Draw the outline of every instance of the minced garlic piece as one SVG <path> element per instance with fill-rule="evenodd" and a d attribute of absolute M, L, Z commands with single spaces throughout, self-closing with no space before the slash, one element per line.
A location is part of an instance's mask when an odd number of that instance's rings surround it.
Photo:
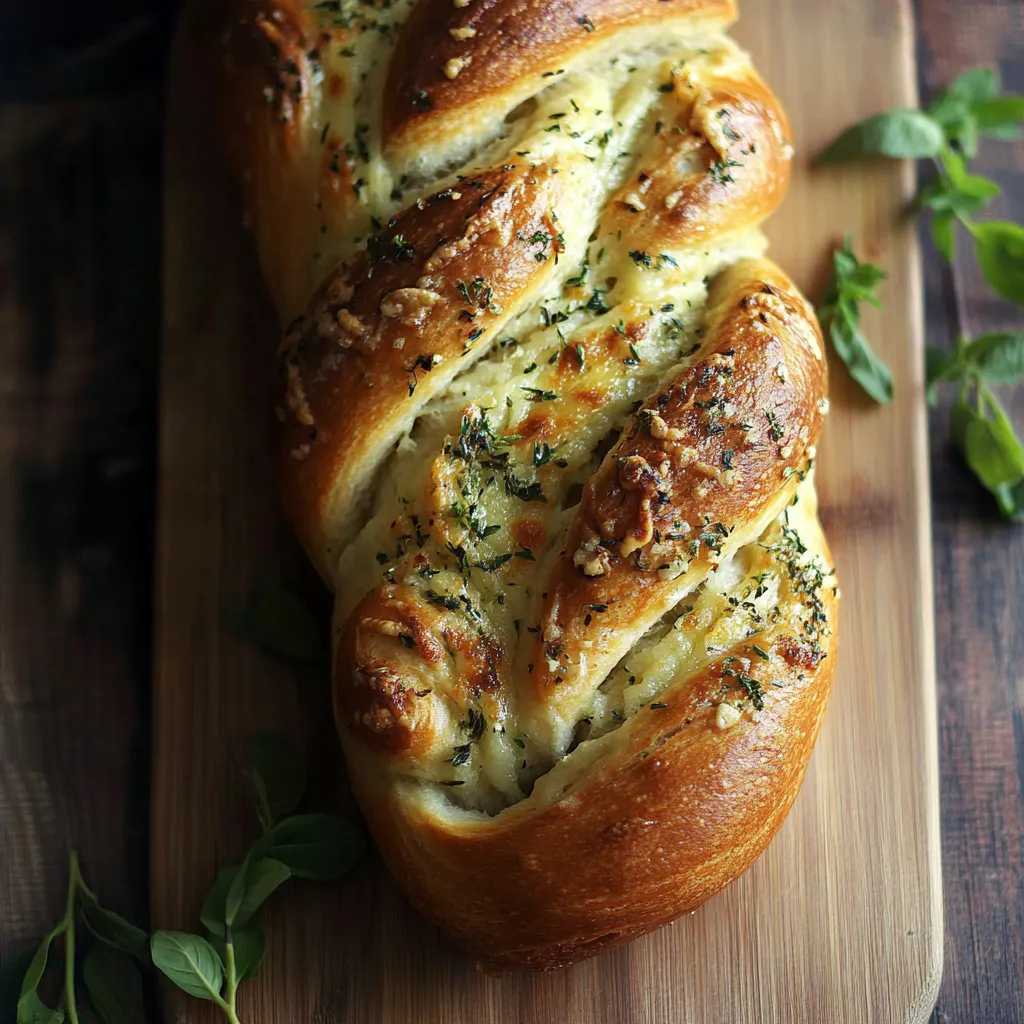
<path fill-rule="evenodd" d="M 742 716 L 739 710 L 729 703 L 723 702 L 718 705 L 715 721 L 716 728 L 723 731 L 732 727 L 738 723 Z"/>
<path fill-rule="evenodd" d="M 466 56 L 449 59 L 444 66 L 444 73 L 449 79 L 454 80 L 464 68 L 470 64 L 472 60 L 472 56 Z"/>

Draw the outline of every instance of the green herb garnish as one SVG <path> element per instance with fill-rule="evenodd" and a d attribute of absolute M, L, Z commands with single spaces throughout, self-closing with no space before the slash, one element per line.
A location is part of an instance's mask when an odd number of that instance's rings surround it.
<path fill-rule="evenodd" d="M 80 1011 L 78 970 L 94 1016 L 103 1024 L 146 1024 L 141 968 L 156 968 L 185 993 L 216 1005 L 230 1024 L 240 1024 L 236 996 L 240 983 L 256 976 L 266 951 L 266 933 L 253 921 L 260 907 L 289 877 L 330 882 L 348 873 L 365 851 L 365 839 L 357 826 L 329 814 L 294 814 L 306 791 L 306 767 L 297 746 L 283 737 L 268 734 L 256 737 L 249 744 L 249 772 L 262 833 L 240 864 L 220 869 L 199 914 L 206 935 L 160 930 L 150 935 L 101 905 L 82 877 L 77 854 L 70 855 L 68 891 L 64 915 L 31 956 L 15 958 L 14 965 L 21 974 L 16 1024 L 75 1024 L 95 1018 Z M 40 993 L 49 974 L 61 976 L 59 1003 L 48 1007 Z M 57 943 L 61 945 L 63 965 L 56 971 Z"/>
<path fill-rule="evenodd" d="M 822 325 L 830 337 L 834 349 L 847 367 L 851 375 L 874 400 L 886 404 L 892 400 L 893 382 L 891 373 L 885 364 L 874 352 L 860 329 L 860 302 L 865 301 L 880 307 L 881 303 L 874 291 L 886 276 L 878 267 L 858 260 L 847 237 L 842 248 L 835 249 L 832 273 L 821 304 L 817 311 Z"/>

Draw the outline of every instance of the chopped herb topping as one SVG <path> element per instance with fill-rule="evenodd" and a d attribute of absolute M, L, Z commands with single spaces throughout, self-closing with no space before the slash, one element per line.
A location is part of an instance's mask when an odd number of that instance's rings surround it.
<path fill-rule="evenodd" d="M 527 401 L 534 402 L 553 401 L 558 399 L 558 394 L 554 391 L 526 386 L 519 386 L 519 390 L 526 392 Z"/>
<path fill-rule="evenodd" d="M 744 166 L 741 162 L 728 159 L 721 160 L 710 166 L 707 173 L 715 183 L 720 184 L 731 183 L 735 180 L 729 172 L 730 168 Z"/>
<path fill-rule="evenodd" d="M 778 422 L 774 411 L 767 409 L 764 412 L 770 426 L 770 433 L 773 440 L 778 441 L 784 437 L 784 429 Z"/>

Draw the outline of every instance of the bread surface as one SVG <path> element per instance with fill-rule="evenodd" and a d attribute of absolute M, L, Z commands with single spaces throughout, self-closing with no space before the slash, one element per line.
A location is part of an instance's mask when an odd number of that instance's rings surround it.
<path fill-rule="evenodd" d="M 838 588 L 816 510 L 812 465 L 828 398 L 821 335 L 811 307 L 765 253 L 760 226 L 785 195 L 792 152 L 785 112 L 724 31 L 737 13 L 730 0 L 337 0 L 217 0 L 199 12 L 215 72 L 220 125 L 282 326 L 276 450 L 284 505 L 310 557 L 335 593 L 333 678 L 336 716 L 353 786 L 382 853 L 411 900 L 491 969 L 559 967 L 653 929 L 698 906 L 749 867 L 781 825 L 801 785 L 835 670 Z"/>

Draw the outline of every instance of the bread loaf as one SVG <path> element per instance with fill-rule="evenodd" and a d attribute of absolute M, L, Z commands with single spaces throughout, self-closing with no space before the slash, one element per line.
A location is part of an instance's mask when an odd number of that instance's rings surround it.
<path fill-rule="evenodd" d="M 336 718 L 353 786 L 381 853 L 411 901 L 489 968 L 556 968 L 642 934 L 695 908 L 747 869 L 780 827 L 800 787 L 825 707 L 835 664 L 838 589 L 816 511 L 812 464 L 828 397 L 822 339 L 811 307 L 765 254 L 760 225 L 785 196 L 792 152 L 785 112 L 725 31 L 736 12 L 731 0 L 217 0 L 200 11 L 217 67 L 215 106 L 282 328 L 277 443 L 283 503 L 310 557 L 335 595 L 333 678 Z"/>

